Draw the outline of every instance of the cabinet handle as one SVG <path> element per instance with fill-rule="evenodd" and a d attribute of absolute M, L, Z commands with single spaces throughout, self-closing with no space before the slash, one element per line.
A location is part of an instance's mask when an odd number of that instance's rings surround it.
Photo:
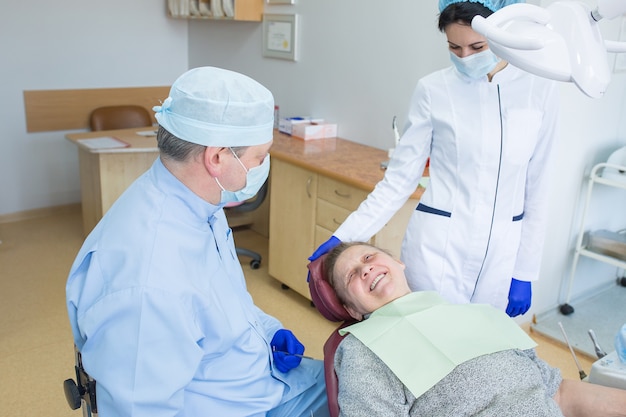
<path fill-rule="evenodd" d="M 312 196 L 310 190 L 311 182 L 312 184 L 313 177 L 309 177 L 306 184 L 306 191 L 309 198 L 313 197 Z"/>
<path fill-rule="evenodd" d="M 350 197 L 350 193 L 343 193 L 336 189 L 334 191 L 337 196 L 344 198 L 348 198 Z"/>
<path fill-rule="evenodd" d="M 336 220 L 336 218 L 333 218 L 333 222 L 338 225 L 340 225 L 343 223 L 341 222 Z"/>

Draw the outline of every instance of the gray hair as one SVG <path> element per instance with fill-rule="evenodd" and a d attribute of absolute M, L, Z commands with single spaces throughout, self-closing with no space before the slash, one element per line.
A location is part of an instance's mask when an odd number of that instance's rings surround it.
<path fill-rule="evenodd" d="M 183 140 L 174 135 L 160 125 L 157 134 L 157 144 L 162 156 L 165 158 L 181 162 L 200 154 L 206 149 L 206 146 L 197 144 Z M 235 154 L 239 157 L 244 153 L 248 146 L 231 147 L 231 148 Z"/>
<path fill-rule="evenodd" d="M 206 148 L 206 146 L 200 145 L 180 139 L 161 126 L 160 125 L 157 134 L 157 144 L 162 156 L 166 159 L 169 159 L 181 162 L 189 159 L 202 153 Z"/>

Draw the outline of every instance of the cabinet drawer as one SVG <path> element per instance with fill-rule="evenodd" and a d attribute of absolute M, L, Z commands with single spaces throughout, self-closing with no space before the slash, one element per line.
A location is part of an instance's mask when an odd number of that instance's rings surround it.
<path fill-rule="evenodd" d="M 368 192 L 356 188 L 338 181 L 320 175 L 318 185 L 318 197 L 338 206 L 350 211 L 354 211 L 358 206 L 367 196 Z"/>
<path fill-rule="evenodd" d="M 316 248 L 318 247 L 328 240 L 333 234 L 334 230 L 330 230 L 320 226 L 321 225 L 316 225 L 315 229 L 314 240 L 314 247 Z"/>
<path fill-rule="evenodd" d="M 317 203 L 316 224 L 332 231 L 336 230 L 339 227 L 352 211 L 351 211 L 330 203 L 324 200 L 318 199 Z"/>

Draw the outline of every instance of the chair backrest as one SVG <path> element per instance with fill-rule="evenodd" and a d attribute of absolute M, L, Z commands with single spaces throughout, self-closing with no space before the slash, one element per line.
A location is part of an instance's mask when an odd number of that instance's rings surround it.
<path fill-rule="evenodd" d="M 152 126 L 152 119 L 147 109 L 138 105 L 119 105 L 115 106 L 106 106 L 97 108 L 92 111 L 90 115 L 90 127 L 92 131 L 107 130 L 142 127 L 147 127 Z"/>
<path fill-rule="evenodd" d="M 334 358 L 337 347 L 343 338 L 338 332 L 339 329 L 357 321 L 346 311 L 326 277 L 324 273 L 324 261 L 327 255 L 322 256 L 308 264 L 309 274 L 309 288 L 313 303 L 323 316 L 331 321 L 342 322 L 337 329 L 333 331 L 323 346 L 326 389 L 330 414 L 331 417 L 339 417 L 338 392 L 338 383 L 336 374 L 334 368 Z"/>

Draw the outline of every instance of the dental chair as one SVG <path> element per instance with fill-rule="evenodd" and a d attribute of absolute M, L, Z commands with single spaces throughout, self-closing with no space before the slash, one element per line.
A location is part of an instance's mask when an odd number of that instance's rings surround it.
<path fill-rule="evenodd" d="M 328 338 L 323 347 L 325 380 L 330 417 L 339 417 L 338 392 L 338 382 L 334 367 L 334 360 L 336 349 L 343 338 L 337 330 L 357 322 L 345 309 L 337 297 L 336 293 L 327 280 L 324 271 L 323 263 L 326 258 L 326 254 L 308 264 L 309 274 L 309 288 L 313 303 L 321 314 L 328 320 L 341 323 Z"/>
<path fill-rule="evenodd" d="M 97 417 L 96 386 L 96 381 L 87 374 L 83 367 L 81 354 L 75 346 L 75 366 L 76 382 L 72 379 L 66 379 L 63 384 L 66 399 L 71 409 L 76 410 L 82 407 L 82 411 L 83 417 Z"/>

